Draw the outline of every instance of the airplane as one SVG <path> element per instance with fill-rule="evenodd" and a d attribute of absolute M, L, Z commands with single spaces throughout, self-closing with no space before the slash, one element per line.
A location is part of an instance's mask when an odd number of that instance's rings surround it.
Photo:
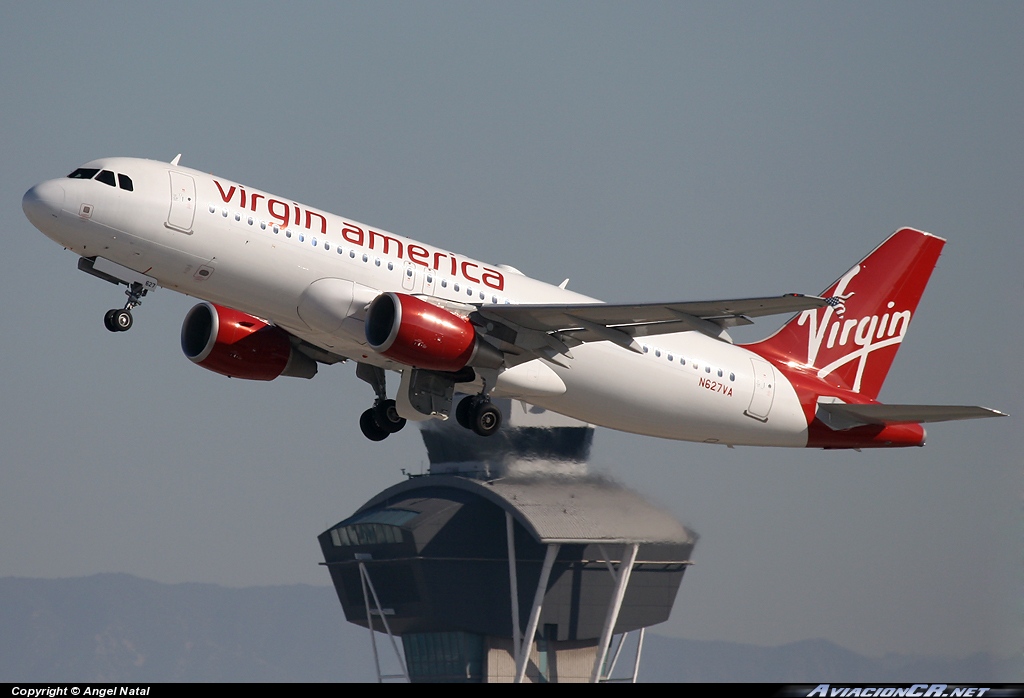
<path fill-rule="evenodd" d="M 24 193 L 23 210 L 35 228 L 78 256 L 78 269 L 126 288 L 127 303 L 104 314 L 104 325 L 113 333 L 131 329 L 134 310 L 148 293 L 162 286 L 201 299 L 185 316 L 181 332 L 182 352 L 197 365 L 230 377 L 266 381 L 282 376 L 312 378 L 320 365 L 354 361 L 357 376 L 371 385 L 376 400 L 358 419 L 364 436 L 378 442 L 413 421 L 450 418 L 483 437 L 498 432 L 503 416 L 491 397 L 510 397 L 607 428 L 669 439 L 735 445 L 852 449 L 925 445 L 924 423 L 1006 415 L 978 406 L 881 404 L 876 399 L 945 242 L 942 238 L 910 228 L 899 229 L 818 296 L 794 294 L 746 299 L 612 305 L 529 277 L 510 265 L 490 264 L 391 233 L 223 178 L 180 166 L 180 154 L 169 163 L 133 158 L 103 158 L 84 164 L 65 177 L 41 182 Z M 746 345 L 734 344 L 727 329 L 773 314 L 794 314 L 774 336 Z M 386 370 L 401 374 L 395 398 L 387 397 Z"/>

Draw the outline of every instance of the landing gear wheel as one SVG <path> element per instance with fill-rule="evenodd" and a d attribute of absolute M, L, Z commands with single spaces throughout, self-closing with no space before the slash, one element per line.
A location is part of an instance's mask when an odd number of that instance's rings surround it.
<path fill-rule="evenodd" d="M 359 420 L 359 426 L 364 436 L 371 441 L 383 441 L 390 433 L 382 428 L 378 423 L 374 413 L 374 409 L 370 408 L 362 413 Z"/>
<path fill-rule="evenodd" d="M 499 430 L 502 422 L 502 416 L 500 410 L 487 400 L 477 405 L 473 414 L 472 425 L 472 430 L 480 436 L 491 436 Z"/>
<path fill-rule="evenodd" d="M 104 325 L 110 332 L 119 332 L 126 331 L 132 327 L 133 322 L 133 318 L 130 312 L 126 309 L 111 309 L 104 315 Z"/>
<path fill-rule="evenodd" d="M 467 397 L 460 401 L 456 408 L 455 415 L 457 423 L 464 428 L 468 429 L 472 429 L 472 416 L 475 398 Z"/>
<path fill-rule="evenodd" d="M 117 329 L 117 331 L 127 331 L 133 326 L 133 318 L 129 310 L 125 309 L 115 310 L 112 316 L 112 323 Z"/>
<path fill-rule="evenodd" d="M 372 409 L 375 420 L 378 426 L 389 434 L 398 432 L 406 425 L 407 420 L 398 414 L 395 400 L 386 400 L 376 403 Z"/>

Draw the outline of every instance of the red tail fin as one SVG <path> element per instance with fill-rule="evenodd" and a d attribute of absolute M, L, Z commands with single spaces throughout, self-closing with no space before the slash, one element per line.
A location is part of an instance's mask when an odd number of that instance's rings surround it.
<path fill-rule="evenodd" d="M 876 399 L 945 242 L 942 238 L 912 229 L 900 229 L 820 294 L 831 303 L 826 308 L 803 311 L 772 336 L 747 348 L 773 361 L 781 367 L 809 370 L 828 385 L 858 393 L 871 400 Z"/>

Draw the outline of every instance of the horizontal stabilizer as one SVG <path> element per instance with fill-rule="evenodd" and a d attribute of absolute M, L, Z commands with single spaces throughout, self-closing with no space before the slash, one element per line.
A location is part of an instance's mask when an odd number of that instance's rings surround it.
<path fill-rule="evenodd" d="M 874 403 L 870 404 L 850 404 L 819 401 L 817 408 L 817 417 L 832 428 L 838 431 L 865 425 L 880 425 L 924 423 L 1008 416 L 997 410 L 979 406 L 935 405 L 895 405 Z"/>

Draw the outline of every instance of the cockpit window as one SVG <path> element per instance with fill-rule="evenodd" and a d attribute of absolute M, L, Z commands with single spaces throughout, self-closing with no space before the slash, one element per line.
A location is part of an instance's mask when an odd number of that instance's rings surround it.
<path fill-rule="evenodd" d="M 118 177 L 120 188 L 127 191 L 133 191 L 133 184 L 131 179 L 126 175 L 118 173 Z"/>
<path fill-rule="evenodd" d="M 108 185 L 112 187 L 116 187 L 115 176 L 113 172 L 108 170 L 103 170 L 96 176 L 96 180 Z"/>
<path fill-rule="evenodd" d="M 76 179 L 92 179 L 96 175 L 99 170 L 92 168 L 79 168 L 67 176 L 67 178 Z"/>

